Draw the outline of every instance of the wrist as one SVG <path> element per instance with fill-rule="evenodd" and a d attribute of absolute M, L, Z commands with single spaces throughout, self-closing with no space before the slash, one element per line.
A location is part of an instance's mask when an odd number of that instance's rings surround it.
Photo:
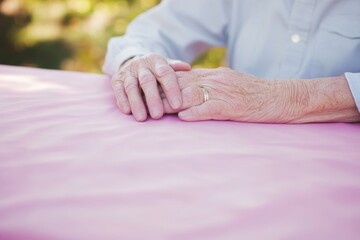
<path fill-rule="evenodd" d="M 298 119 L 301 119 L 304 114 L 309 111 L 310 97 L 309 88 L 308 84 L 303 80 L 275 80 L 273 84 L 274 88 L 275 96 L 277 96 L 276 100 L 277 110 L 277 114 L 276 118 L 278 123 L 292 123 L 297 122 Z"/>
<path fill-rule="evenodd" d="M 250 89 L 256 89 L 256 98 L 254 99 L 254 95 L 249 94 L 245 94 L 248 98 L 247 112 L 244 117 L 243 111 L 236 111 L 240 114 L 237 117 L 238 121 L 245 121 L 271 123 L 284 123 L 291 122 L 292 119 L 296 118 L 297 109 L 302 109 L 297 106 L 298 98 L 297 90 L 300 86 L 296 83 L 288 82 L 284 80 L 273 80 L 258 78 L 252 79 Z"/>
<path fill-rule="evenodd" d="M 287 90 L 288 96 L 287 111 L 289 115 L 289 122 L 297 122 L 299 118 L 300 120 L 309 110 L 311 98 L 309 90 L 312 87 L 308 85 L 311 82 L 306 82 L 306 80 L 289 80 L 288 83 L 288 92 Z"/>
<path fill-rule="evenodd" d="M 297 93 L 304 97 L 300 100 L 302 104 L 301 108 L 298 108 L 298 113 L 295 118 L 293 118 L 291 122 L 295 123 L 318 122 L 350 122 L 359 121 L 359 115 L 353 98 L 346 80 L 343 75 L 339 77 L 335 77 L 301 80 L 296 80 L 300 85 Z"/>

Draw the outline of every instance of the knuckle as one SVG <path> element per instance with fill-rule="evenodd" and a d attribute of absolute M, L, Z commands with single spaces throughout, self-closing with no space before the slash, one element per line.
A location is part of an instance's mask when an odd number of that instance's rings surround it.
<path fill-rule="evenodd" d="M 130 61 L 130 62 L 126 64 L 121 68 L 119 72 L 122 76 L 124 79 L 127 76 L 132 75 L 130 76 L 135 76 L 138 70 L 142 64 L 141 64 L 142 62 L 140 58 L 135 58 L 131 60 Z"/>
<path fill-rule="evenodd" d="M 118 70 L 118 75 L 123 75 L 127 72 L 131 72 L 132 69 L 135 64 L 136 66 L 136 60 L 132 60 L 130 63 L 126 64 L 120 68 L 119 72 Z"/>
<path fill-rule="evenodd" d="M 157 75 L 160 77 L 164 77 L 172 73 L 173 71 L 173 70 L 170 66 L 166 65 L 161 65 L 163 66 L 158 67 L 156 70 Z"/>
<path fill-rule="evenodd" d="M 142 86 L 146 85 L 150 83 L 152 83 L 156 81 L 154 76 L 151 74 L 145 74 L 139 78 L 140 84 Z"/>
<path fill-rule="evenodd" d="M 180 91 L 180 90 L 177 85 L 173 84 L 172 81 L 165 81 L 163 84 L 163 90 L 166 92 L 170 92 L 174 93 L 178 91 Z"/>
<path fill-rule="evenodd" d="M 122 83 L 118 81 L 117 83 L 116 81 L 116 83 L 112 85 L 113 90 L 117 93 L 121 93 L 124 89 L 123 85 Z"/>
<path fill-rule="evenodd" d="M 138 85 L 137 82 L 132 81 L 128 83 L 125 85 L 125 90 L 127 93 L 135 89 L 138 89 Z"/>
<path fill-rule="evenodd" d="M 113 84 L 117 82 L 121 82 L 124 78 L 124 72 L 121 70 L 120 69 L 117 73 L 112 76 L 111 81 Z"/>
<path fill-rule="evenodd" d="M 150 54 L 144 55 L 141 60 L 142 60 L 142 63 L 149 67 L 153 65 L 157 62 L 162 60 L 163 58 L 162 56 L 157 54 L 151 53 Z"/>
<path fill-rule="evenodd" d="M 126 80 L 128 76 L 130 76 L 129 72 L 121 71 L 120 71 L 114 75 L 111 79 L 111 80 L 112 85 L 123 85 Z"/>
<path fill-rule="evenodd" d="M 163 59 L 163 56 L 159 55 L 161 54 L 154 53 L 150 53 L 143 56 L 145 57 L 143 58 L 148 59 Z"/>
<path fill-rule="evenodd" d="M 140 61 L 140 65 L 146 68 L 151 68 L 158 62 L 162 62 L 164 58 L 161 55 L 153 53 L 149 53 L 149 54 L 143 56 L 139 59 Z"/>

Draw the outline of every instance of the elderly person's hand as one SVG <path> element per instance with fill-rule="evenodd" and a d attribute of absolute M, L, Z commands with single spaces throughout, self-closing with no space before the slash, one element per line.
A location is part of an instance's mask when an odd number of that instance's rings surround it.
<path fill-rule="evenodd" d="M 165 98 L 162 98 L 166 113 L 174 113 L 179 112 L 179 118 L 186 121 L 217 120 L 230 120 L 234 121 L 274 123 L 277 122 L 288 122 L 292 120 L 294 111 L 291 106 L 296 106 L 300 107 L 308 101 L 308 95 L 296 95 L 295 88 L 302 88 L 303 82 L 298 80 L 290 81 L 285 81 L 267 80 L 243 73 L 237 72 L 228 68 L 219 68 L 215 69 L 196 69 L 186 72 L 177 72 L 179 84 L 182 91 L 183 99 L 182 111 L 175 110 L 170 106 Z"/>
<path fill-rule="evenodd" d="M 169 60 L 160 55 L 154 54 L 150 54 L 148 55 L 135 57 L 129 60 L 121 66 L 117 74 L 114 75 L 112 79 L 112 86 L 116 96 L 117 104 L 121 111 L 126 114 L 132 113 L 137 121 L 144 121 L 147 117 L 147 110 L 148 110 L 152 118 L 157 119 L 162 117 L 164 113 L 164 110 L 161 98 L 159 92 L 158 84 L 161 86 L 172 109 L 177 109 L 181 107 L 182 103 L 182 97 L 175 71 L 187 71 L 191 69 L 190 65 L 181 61 Z"/>

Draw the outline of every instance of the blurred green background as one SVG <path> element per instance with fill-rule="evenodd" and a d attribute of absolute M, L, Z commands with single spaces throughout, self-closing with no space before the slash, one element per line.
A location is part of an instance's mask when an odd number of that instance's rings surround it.
<path fill-rule="evenodd" d="M 106 51 L 107 43 L 112 36 L 118 36 L 124 33 L 129 22 L 142 12 L 161 2 L 157 0 L 105 0 L 101 1 L 93 0 L 0 0 L 0 64 L 28 66 L 44 68 L 70 70 L 89 72 L 100 72 Z M 225 50 L 221 48 L 215 48 L 200 56 L 194 63 L 194 67 L 216 67 L 220 65 L 225 65 Z"/>

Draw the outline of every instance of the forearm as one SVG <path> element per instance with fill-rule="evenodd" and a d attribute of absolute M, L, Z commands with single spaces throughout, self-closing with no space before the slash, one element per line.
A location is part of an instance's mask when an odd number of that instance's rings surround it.
<path fill-rule="evenodd" d="M 290 80 L 284 82 L 286 90 L 284 94 L 284 110 L 282 117 L 286 122 L 293 123 L 322 122 L 360 122 L 360 114 L 357 108 L 353 97 L 347 82 L 344 76 L 339 77 L 324 78 L 303 80 Z"/>
<path fill-rule="evenodd" d="M 225 46 L 227 40 L 224 33 L 228 23 L 228 17 L 225 12 L 230 6 L 218 0 L 203 0 L 199 1 L 185 0 L 181 1 L 173 0 L 162 1 L 159 5 L 140 15 L 129 25 L 124 36 L 112 38 L 109 42 L 105 62 L 102 70 L 110 75 L 115 74 L 120 65 L 127 59 L 134 56 L 155 53 L 171 59 L 176 59 L 188 62 L 192 62 L 194 58 L 212 46 Z M 204 4 L 208 6 L 207 12 L 202 11 Z M 223 8 L 223 12 L 218 10 Z"/>
<path fill-rule="evenodd" d="M 219 68 L 215 69 L 194 69 L 191 71 L 177 73 L 179 84 L 183 94 L 184 104 L 179 114 L 180 119 L 187 121 L 216 120 L 227 120 L 245 122 L 270 123 L 297 123 L 320 122 L 355 122 L 360 121 L 360 114 L 351 91 L 348 85 L 348 81 L 343 77 L 302 80 L 268 80 L 244 73 L 238 72 L 228 68 Z"/>

